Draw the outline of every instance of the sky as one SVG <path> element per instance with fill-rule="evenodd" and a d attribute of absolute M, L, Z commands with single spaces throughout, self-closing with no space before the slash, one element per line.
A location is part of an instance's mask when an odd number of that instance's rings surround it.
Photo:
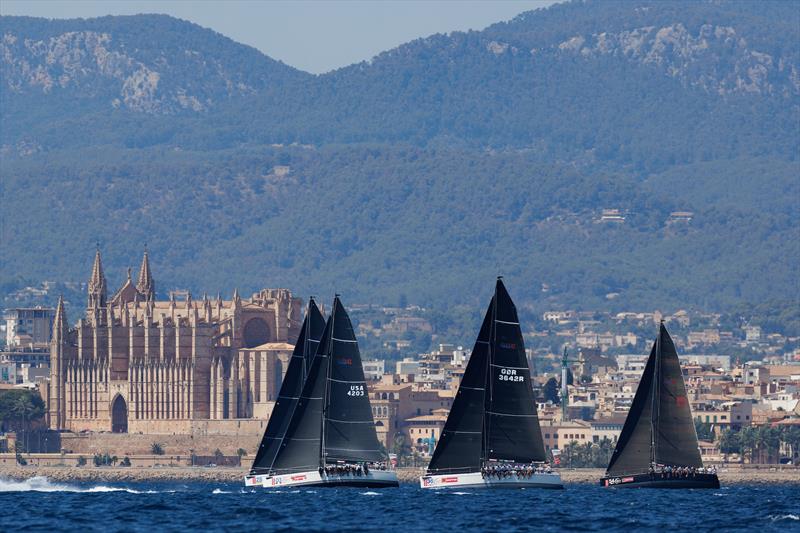
<path fill-rule="evenodd" d="M 442 0 L 385 0 L 381 1 L 355 0 L 276 0 L 272 1 L 244 0 L 215 1 L 137 0 L 1 0 L 0 14 L 58 18 L 87 18 L 108 15 L 126 15 L 144 13 L 163 13 L 187 20 L 212 29 L 238 42 L 252 46 L 269 56 L 299 69 L 314 73 L 320 73 L 372 58 L 379 53 L 416 38 L 459 30 L 482 29 L 493 23 L 510 19 L 522 12 L 554 4 L 554 0 L 474 0 L 470 1 Z"/>

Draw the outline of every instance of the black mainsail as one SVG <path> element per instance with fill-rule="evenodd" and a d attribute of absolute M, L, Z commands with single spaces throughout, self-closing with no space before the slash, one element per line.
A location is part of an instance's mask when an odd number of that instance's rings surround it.
<path fill-rule="evenodd" d="M 351 462 L 367 461 L 376 462 L 384 458 L 378 441 L 360 354 L 355 334 L 349 316 L 337 296 L 334 300 L 331 316 L 332 330 L 328 355 L 328 372 L 326 401 L 323 418 L 323 456 L 326 462 L 346 461 Z"/>
<path fill-rule="evenodd" d="M 484 408 L 492 318 L 493 298 L 483 320 L 482 325 L 441 435 L 427 469 L 428 473 L 442 474 L 479 471 L 484 457 L 483 444 Z"/>
<path fill-rule="evenodd" d="M 282 382 L 277 399 L 252 466 L 250 473 L 255 474 L 268 472 L 272 469 L 275 458 L 287 431 L 291 417 L 302 391 L 310 363 L 316 352 L 325 324 L 324 318 L 312 296 L 309 300 L 304 321 Z"/>
<path fill-rule="evenodd" d="M 609 477 L 647 472 L 651 465 L 685 466 L 699 468 L 703 466 L 698 447 L 698 443 L 678 357 L 673 341 L 662 322 L 659 329 L 659 335 L 654 343 L 632 405 L 607 470 Z"/>
<path fill-rule="evenodd" d="M 490 344 L 489 368 L 485 401 L 486 411 L 484 436 L 486 460 L 504 460 L 519 463 L 542 462 L 546 457 L 530 376 L 530 371 L 516 309 L 502 281 L 498 278 L 495 291 Z"/>
<path fill-rule="evenodd" d="M 348 315 L 337 296 L 310 367 L 309 372 L 273 465 L 274 473 L 287 473 L 314 470 L 324 466 L 325 462 L 348 461 L 378 461 L 383 458 L 378 441 L 356 338 Z"/>
<path fill-rule="evenodd" d="M 546 457 L 530 377 L 530 371 L 516 309 L 502 281 L 498 278 L 495 290 L 452 407 L 428 469 L 429 474 L 440 474 L 479 471 L 485 461 L 511 461 L 517 463 L 542 462 Z"/>

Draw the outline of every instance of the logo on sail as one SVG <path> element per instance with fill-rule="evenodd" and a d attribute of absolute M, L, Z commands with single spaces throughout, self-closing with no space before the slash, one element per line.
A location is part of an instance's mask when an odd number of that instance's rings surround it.
<path fill-rule="evenodd" d="M 337 364 L 345 366 L 350 366 L 354 363 L 353 362 L 352 358 L 337 358 L 336 360 Z"/>

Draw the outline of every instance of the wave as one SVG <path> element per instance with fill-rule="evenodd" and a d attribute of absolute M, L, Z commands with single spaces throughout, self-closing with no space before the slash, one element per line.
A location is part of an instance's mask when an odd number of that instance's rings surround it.
<path fill-rule="evenodd" d="M 380 493 L 372 491 L 367 491 L 360 494 L 367 496 L 376 496 L 380 495 Z"/>
<path fill-rule="evenodd" d="M 800 521 L 800 516 L 792 514 L 786 514 L 784 515 L 769 515 L 768 518 L 774 522 L 778 521 L 787 520 Z"/>
<path fill-rule="evenodd" d="M 212 492 L 212 494 L 232 494 L 232 492 L 230 491 L 225 491 L 218 488 L 215 488 Z"/>
<path fill-rule="evenodd" d="M 37 476 L 21 481 L 5 479 L 0 479 L 0 492 L 62 492 L 85 493 L 125 492 L 133 494 L 152 494 L 159 491 L 139 491 L 132 489 L 102 485 L 87 487 L 52 482 L 43 476 Z"/>

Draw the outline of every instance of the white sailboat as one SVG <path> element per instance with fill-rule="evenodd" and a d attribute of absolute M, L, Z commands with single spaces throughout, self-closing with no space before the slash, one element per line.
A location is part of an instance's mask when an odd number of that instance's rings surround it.
<path fill-rule="evenodd" d="M 441 436 L 425 475 L 420 478 L 420 486 L 425 489 L 463 488 L 563 488 L 560 475 L 552 471 L 545 463 L 546 457 L 531 384 L 530 373 L 516 310 L 501 278 L 497 279 L 494 296 L 485 315 L 482 326 Z"/>
<path fill-rule="evenodd" d="M 321 335 L 317 337 L 322 317 L 315 305 L 309 311 L 285 379 L 286 387 L 282 385 L 275 415 L 270 420 L 257 456 L 249 474 L 245 478 L 245 485 L 268 488 L 310 486 L 351 486 L 375 488 L 399 486 L 395 472 L 388 470 L 377 438 L 357 341 L 349 318 L 337 295 L 334 301 L 331 314 Z M 315 347 L 313 357 L 309 358 L 310 350 Z"/>

